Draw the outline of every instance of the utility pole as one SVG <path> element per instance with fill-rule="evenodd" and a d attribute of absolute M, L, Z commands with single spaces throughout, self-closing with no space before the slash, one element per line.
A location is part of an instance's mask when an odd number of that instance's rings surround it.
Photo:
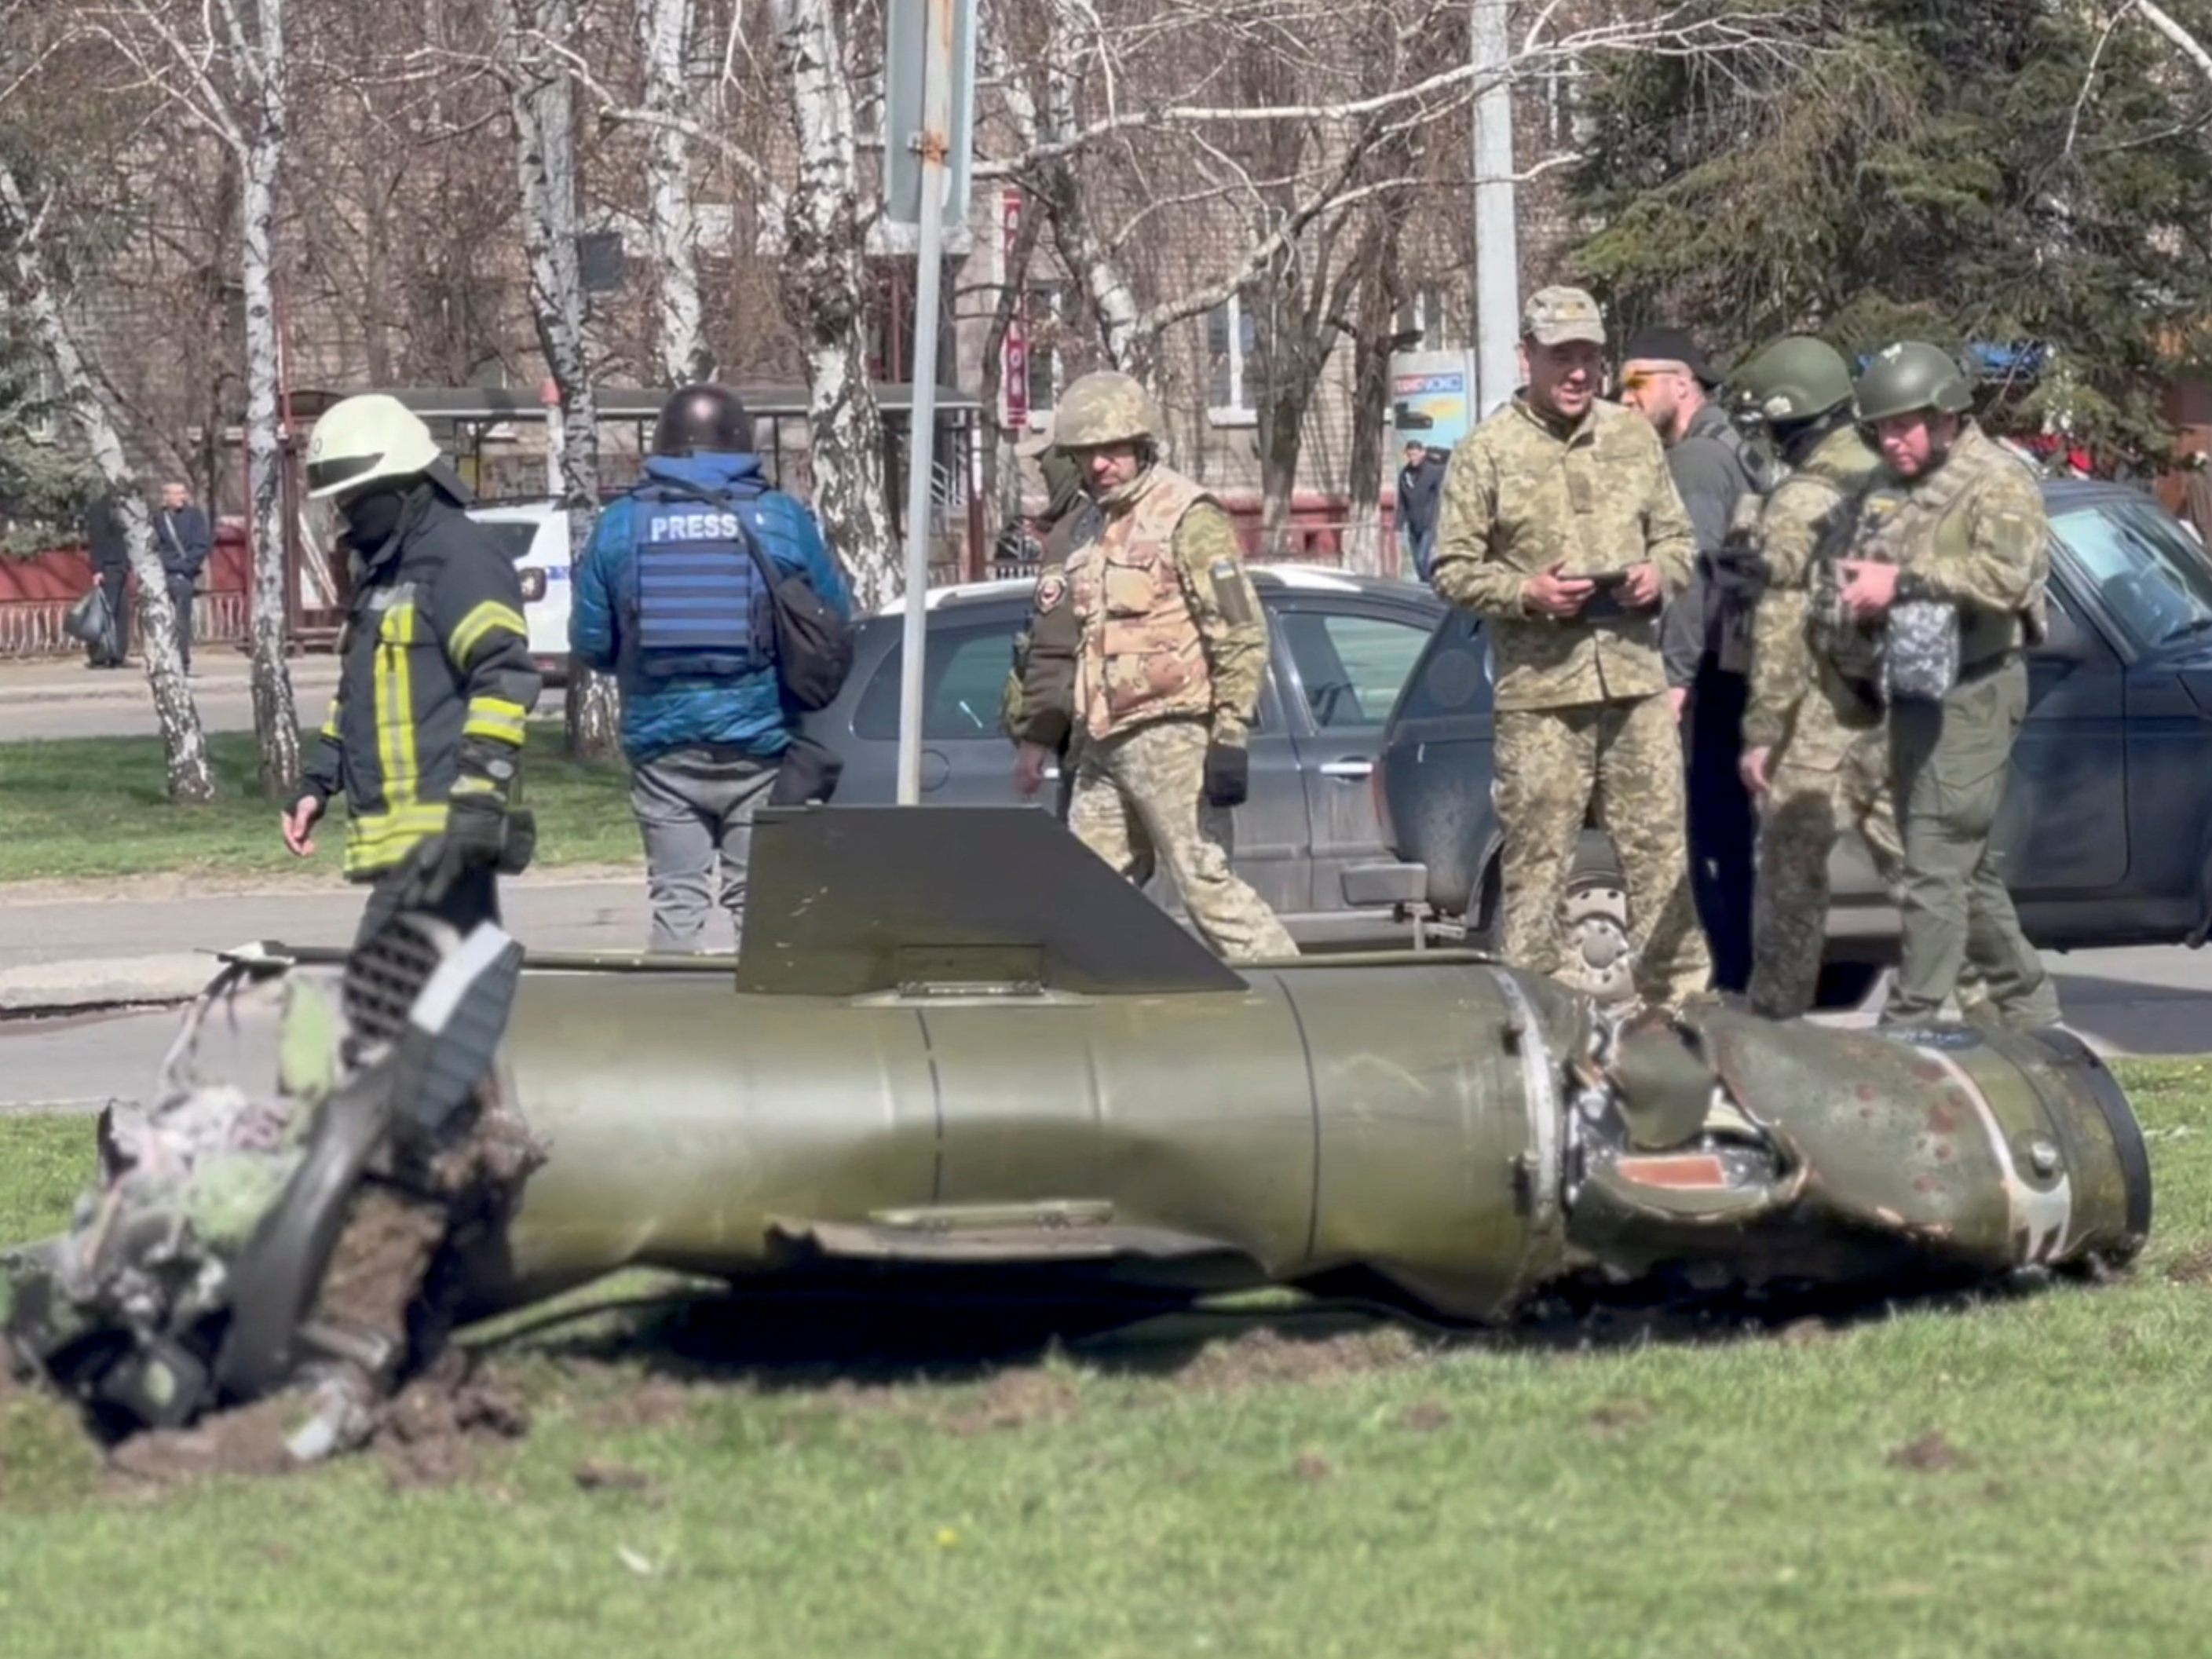
<path fill-rule="evenodd" d="M 1510 61 L 1510 0 L 1472 0 L 1472 63 L 1479 88 L 1474 112 L 1474 167 L 1477 353 L 1474 420 L 1484 418 L 1510 399 L 1522 381 L 1518 361 L 1520 301 L 1511 90 L 1505 72 Z"/>

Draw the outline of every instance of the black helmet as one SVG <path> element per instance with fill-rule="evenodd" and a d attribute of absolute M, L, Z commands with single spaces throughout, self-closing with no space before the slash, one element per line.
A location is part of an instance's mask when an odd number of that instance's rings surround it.
<path fill-rule="evenodd" d="M 654 455 L 683 456 L 696 453 L 750 453 L 754 447 L 751 421 L 738 396 L 728 388 L 706 382 L 680 387 L 664 404 L 658 419 L 652 444 Z"/>

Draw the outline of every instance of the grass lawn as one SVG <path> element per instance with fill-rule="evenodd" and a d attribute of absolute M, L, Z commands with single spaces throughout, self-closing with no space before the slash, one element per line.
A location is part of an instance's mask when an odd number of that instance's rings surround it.
<path fill-rule="evenodd" d="M 1125 1341 L 956 1381 L 836 1381 L 758 1372 L 698 1380 L 668 1343 L 612 1359 L 546 1332 L 512 1342 L 494 1362 L 534 1414 L 526 1439 L 491 1444 L 450 1485 L 404 1485 L 373 1457 L 278 1481 L 210 1483 L 132 1497 L 110 1492 L 58 1409 L 21 1397 L 0 1412 L 0 1626 L 10 1656 L 331 1654 L 1018 1655 L 1666 1656 L 2172 1655 L 2204 1651 L 2212 1609 L 2212 1376 L 2205 1340 L 2212 1301 L 2212 1064 L 2134 1065 L 2125 1075 L 2153 1139 L 2160 1210 L 2151 1251 L 2125 1280 L 1870 1321 L 1828 1334 L 1576 1353 L 1419 1343 L 1395 1334 L 1219 1344 L 1191 1358 Z M 90 1132 L 85 1121 L 0 1122 L 0 1237 L 59 1223 Z"/>
<path fill-rule="evenodd" d="M 343 803 L 336 802 L 318 835 L 318 857 L 306 865 L 287 853 L 277 830 L 276 811 L 259 795 L 253 738 L 247 733 L 222 733 L 208 738 L 220 799 L 204 808 L 172 805 L 165 798 L 162 751 L 157 737 L 0 742 L 0 881 L 173 872 L 328 872 L 335 882 L 343 844 Z M 619 764 L 585 765 L 562 757 L 560 724 L 544 721 L 532 726 L 525 763 L 525 798 L 539 821 L 538 860 L 543 864 L 620 862 L 640 857 L 637 831 L 628 802 L 626 773 Z"/>

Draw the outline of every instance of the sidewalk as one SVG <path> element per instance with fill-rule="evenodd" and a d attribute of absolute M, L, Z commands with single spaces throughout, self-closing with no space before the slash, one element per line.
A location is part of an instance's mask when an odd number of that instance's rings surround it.
<path fill-rule="evenodd" d="M 80 654 L 70 657 L 0 659 L 0 707 L 41 702 L 146 699 L 148 690 L 143 660 L 135 658 L 124 670 L 91 670 Z M 191 683 L 198 694 L 246 692 L 251 685 L 251 659 L 228 646 L 203 646 L 197 648 Z M 293 656 L 288 663 L 295 689 L 319 688 L 326 690 L 336 684 L 337 662 L 332 654 Z"/>
<path fill-rule="evenodd" d="M 181 1001 L 197 993 L 215 971 L 214 952 L 256 940 L 279 940 L 289 945 L 342 946 L 350 943 L 365 899 L 362 890 L 334 883 L 307 889 L 224 892 L 153 898 L 127 891 L 112 899 L 73 896 L 15 902 L 0 896 L 0 1014 L 56 1013 Z M 630 951 L 643 948 L 649 915 L 642 873 L 595 868 L 529 876 L 501 884 L 507 926 L 526 945 L 541 951 Z M 708 949 L 731 949 L 726 924 L 718 918 L 708 934 Z"/>

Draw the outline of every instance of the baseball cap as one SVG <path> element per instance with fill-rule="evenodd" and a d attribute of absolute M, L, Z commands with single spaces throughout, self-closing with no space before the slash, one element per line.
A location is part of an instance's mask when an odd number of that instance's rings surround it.
<path fill-rule="evenodd" d="M 1526 304 L 1522 316 L 1522 333 L 1525 339 L 1547 347 L 1577 340 L 1602 345 L 1607 338 L 1602 313 L 1595 300 L 1583 289 L 1553 285 L 1539 290 Z"/>

